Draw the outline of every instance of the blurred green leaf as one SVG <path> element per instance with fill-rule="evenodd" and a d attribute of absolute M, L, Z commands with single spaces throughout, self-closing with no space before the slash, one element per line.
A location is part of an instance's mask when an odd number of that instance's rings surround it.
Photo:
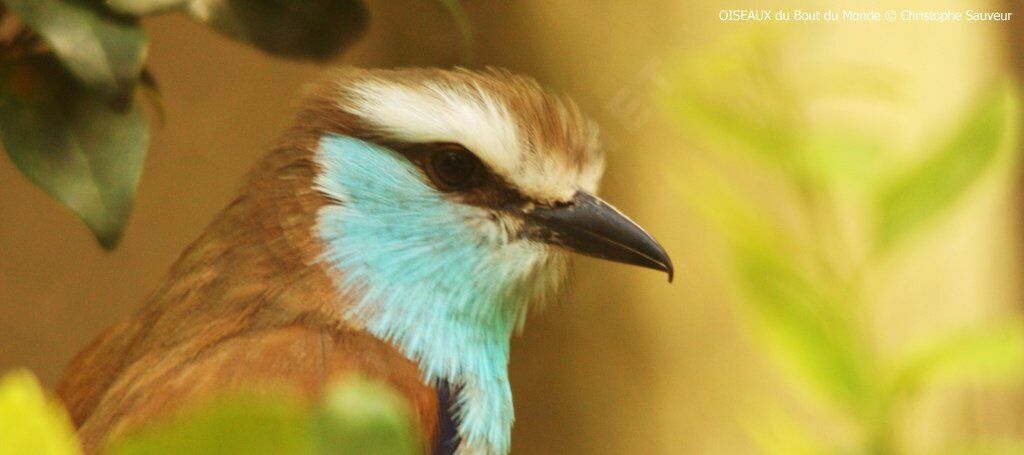
<path fill-rule="evenodd" d="M 788 167 L 792 165 L 796 127 L 792 123 L 790 104 L 786 99 L 785 88 L 775 83 L 776 77 L 765 72 L 772 66 L 765 63 L 768 58 L 760 53 L 747 54 L 733 53 L 698 54 L 682 64 L 670 77 L 671 84 L 665 96 L 665 108 L 680 127 L 711 150 L 720 153 L 740 153 L 756 157 L 766 162 Z"/>
<path fill-rule="evenodd" d="M 471 65 L 474 59 L 474 35 L 470 21 L 460 1 L 458 0 L 438 0 L 445 9 L 447 10 L 458 29 L 462 42 L 462 63 L 465 65 Z"/>
<path fill-rule="evenodd" d="M 812 386 L 818 396 L 846 409 L 858 409 L 865 401 L 870 385 L 859 340 L 840 302 L 804 276 L 799 267 L 801 258 L 793 253 L 801 249 L 791 237 L 770 221 L 771 217 L 737 194 L 736 190 L 712 168 L 695 166 L 686 178 L 670 178 L 687 205 L 712 224 L 714 231 L 727 239 L 733 255 L 733 268 L 744 295 L 740 300 L 757 331 L 765 340 L 769 349 L 784 362 L 796 378 Z"/>
<path fill-rule="evenodd" d="M 747 248 L 762 249 L 770 247 L 778 251 L 792 252 L 800 249 L 794 239 L 760 206 L 755 204 L 739 192 L 736 184 L 728 180 L 714 167 L 692 161 L 685 169 L 684 175 L 669 172 L 667 179 L 686 206 L 711 225 L 714 232 L 725 237 L 731 245 L 739 245 Z"/>
<path fill-rule="evenodd" d="M 1011 147 L 1012 138 L 1017 127 L 1016 118 L 1017 101 L 1016 94 L 1009 84 L 1001 83 L 993 87 L 980 97 L 963 122 L 949 140 L 929 155 L 922 163 L 884 185 L 873 199 L 874 223 L 874 242 L 876 251 L 885 251 L 951 206 L 982 174 L 1001 148 Z"/>
<path fill-rule="evenodd" d="M 812 386 L 816 394 L 843 408 L 856 410 L 869 401 L 866 397 L 872 390 L 864 356 L 867 348 L 861 345 L 842 303 L 811 281 L 799 270 L 800 258 L 796 253 L 800 248 L 791 237 L 756 206 L 745 200 L 732 185 L 711 168 L 695 165 L 685 178 L 670 178 L 687 205 L 713 225 L 715 232 L 725 236 L 734 254 L 734 269 L 745 296 L 740 300 L 757 332 L 764 338 L 770 350 L 783 360 L 797 379 Z"/>
<path fill-rule="evenodd" d="M 409 455 L 419 453 L 413 431 L 411 414 L 407 404 L 393 391 L 382 385 L 354 379 L 330 386 L 322 402 L 312 410 L 293 395 L 282 393 L 236 393 L 222 396 L 203 406 L 191 409 L 175 418 L 129 434 L 111 444 L 109 454 L 124 455 L 162 453 L 203 454 L 332 454 Z"/>
<path fill-rule="evenodd" d="M 325 60 L 331 58 L 356 41 L 367 28 L 368 15 L 361 1 L 357 0 L 190 0 L 187 10 L 195 18 L 233 38 L 250 43 L 268 53 L 291 57 Z"/>
<path fill-rule="evenodd" d="M 109 96 L 114 96 L 123 100 L 131 97 L 147 54 L 148 38 L 136 19 L 114 14 L 97 0 L 3 0 L 4 5 L 20 17 L 25 24 L 40 35 L 49 45 L 64 65 L 83 83 Z"/>
<path fill-rule="evenodd" d="M 811 128 L 806 131 L 802 141 L 802 156 L 809 170 L 827 182 L 834 182 L 845 187 L 870 188 L 876 182 L 875 178 L 879 170 L 884 148 L 881 138 L 860 130 L 838 126 Z"/>
<path fill-rule="evenodd" d="M 188 4 L 190 0 L 106 0 L 106 4 L 113 10 L 123 14 L 138 16 L 157 14 L 177 9 L 182 8 Z"/>
<path fill-rule="evenodd" d="M 81 449 L 75 436 L 75 432 L 65 411 L 59 403 L 48 400 L 36 378 L 29 371 L 19 370 L 5 374 L 0 381 L 0 452 L 14 454 L 67 455 L 81 454 Z"/>
<path fill-rule="evenodd" d="M 5 62 L 0 67 L 0 134 L 4 147 L 14 163 L 31 181 L 72 210 L 86 223 L 104 248 L 113 248 L 120 239 L 132 208 L 133 200 L 142 169 L 149 136 L 146 116 L 133 103 L 125 108 L 111 106 L 109 101 L 77 83 L 51 56 L 46 55 Z"/>
<path fill-rule="evenodd" d="M 835 452 L 827 444 L 809 430 L 806 425 L 798 421 L 789 413 L 775 405 L 758 406 L 758 415 L 748 421 L 744 426 L 760 453 L 771 455 L 815 455 Z"/>
<path fill-rule="evenodd" d="M 896 103 L 902 101 L 906 93 L 901 89 L 907 85 L 906 75 L 887 67 L 854 62 L 832 61 L 809 69 L 800 82 L 805 85 L 802 89 L 816 97 L 845 98 L 860 101 L 880 101 L 890 103 Z"/>
<path fill-rule="evenodd" d="M 874 387 L 868 370 L 867 347 L 861 345 L 850 320 L 837 302 L 790 265 L 788 258 L 765 251 L 741 249 L 736 250 L 736 266 L 739 280 L 748 298 L 742 300 L 757 329 L 772 350 L 791 368 L 797 378 L 803 381 L 819 395 L 826 398 L 839 407 L 857 414 L 871 406 Z"/>
<path fill-rule="evenodd" d="M 914 351 L 896 364 L 893 383 L 891 387 L 893 395 L 913 393 L 933 382 L 953 382 L 969 380 L 982 381 L 1015 381 L 1024 377 L 1024 322 L 1016 319 L 987 326 L 945 333 Z"/>
<path fill-rule="evenodd" d="M 376 455 L 411 455 L 419 452 L 411 423 L 412 419 L 408 405 L 393 391 L 379 384 L 360 380 L 350 380 L 329 390 L 322 404 L 315 423 L 323 447 L 328 448 L 330 453 Z"/>

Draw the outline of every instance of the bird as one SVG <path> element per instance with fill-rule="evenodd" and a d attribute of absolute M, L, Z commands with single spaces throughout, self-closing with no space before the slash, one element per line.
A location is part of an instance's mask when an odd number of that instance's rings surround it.
<path fill-rule="evenodd" d="M 549 93 L 532 78 L 501 69 L 420 68 L 364 69 L 345 67 L 331 70 L 304 89 L 292 122 L 263 158 L 256 163 L 229 204 L 183 252 L 140 308 L 99 336 L 70 362 L 57 388 L 87 453 L 99 452 L 109 440 L 179 411 L 182 406 L 234 388 L 288 385 L 314 400 L 330 382 L 355 375 L 381 382 L 395 390 L 410 406 L 424 454 L 501 455 L 509 453 L 514 412 L 508 370 L 511 337 L 521 329 L 528 310 L 564 295 L 572 253 L 663 271 L 671 282 L 674 268 L 664 248 L 636 223 L 595 194 L 606 165 L 596 126 L 567 96 Z"/>

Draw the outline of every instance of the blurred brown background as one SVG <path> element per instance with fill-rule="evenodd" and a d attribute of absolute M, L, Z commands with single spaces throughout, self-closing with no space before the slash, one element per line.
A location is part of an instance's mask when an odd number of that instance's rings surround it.
<path fill-rule="evenodd" d="M 772 366 L 736 320 L 714 233 L 687 212 L 671 189 L 666 170 L 691 151 L 687 142 L 661 117 L 653 101 L 665 65 L 685 52 L 752 26 L 718 21 L 718 10 L 731 6 L 712 2 L 656 0 L 641 2 L 531 0 L 522 2 L 465 2 L 475 36 L 473 66 L 496 65 L 532 75 L 551 89 L 572 95 L 604 128 L 609 162 L 602 193 L 660 239 L 676 262 L 677 278 L 671 286 L 657 273 L 579 258 L 573 298 L 532 318 L 513 345 L 512 380 L 518 411 L 513 445 L 516 453 L 732 453 L 749 451 L 741 421 L 763 394 L 787 394 Z M 52 387 L 66 362 L 95 335 L 140 304 L 178 254 L 224 206 L 249 166 L 259 158 L 289 121 L 297 90 L 321 71 L 313 65 L 275 59 L 221 37 L 177 14 L 147 21 L 152 40 L 150 66 L 159 80 L 167 108 L 167 125 L 155 129 L 134 212 L 123 243 L 112 253 L 104 253 L 81 223 L 21 176 L 5 157 L 0 164 L 0 370 L 26 365 Z M 874 325 L 881 343 L 898 342 L 938 326 L 994 314 L 1019 305 L 1021 264 L 1015 224 L 1018 206 L 1002 182 L 983 187 L 947 224 L 909 250 L 895 271 L 908 286 L 882 290 L 884 305 Z M 995 24 L 841 24 L 821 26 L 785 24 L 804 36 L 803 56 L 844 55 L 891 65 L 919 80 L 910 108 L 921 124 L 951 116 L 982 79 L 1021 58 L 1010 53 L 1006 27 Z M 338 63 L 373 67 L 458 65 L 462 52 L 458 31 L 441 5 L 427 0 L 369 1 L 372 18 L 369 34 Z M 965 392 L 970 408 L 1012 428 L 1019 427 L 1019 400 L 992 399 L 985 393 Z M 978 2 L 911 2 L 906 5 L 961 8 Z M 813 2 L 763 2 L 758 7 L 817 5 Z M 934 406 L 954 407 L 961 416 L 964 403 L 938 400 Z M 925 434 L 944 424 L 922 419 Z M 863 8 L 887 8 L 883 2 L 857 2 Z"/>

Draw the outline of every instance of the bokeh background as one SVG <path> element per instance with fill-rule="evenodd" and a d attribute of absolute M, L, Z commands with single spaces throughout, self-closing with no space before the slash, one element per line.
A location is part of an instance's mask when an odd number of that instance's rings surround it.
<path fill-rule="evenodd" d="M 568 94 L 602 125 L 609 160 L 602 193 L 659 238 L 675 260 L 677 279 L 671 286 L 658 273 L 579 258 L 572 298 L 533 317 L 513 346 L 511 373 L 517 408 L 514 452 L 550 454 L 817 452 L 933 453 L 978 447 L 1013 451 L 1024 434 L 1024 391 L 1020 378 L 1021 338 L 1015 321 L 1021 309 L 1022 261 L 1015 83 L 1012 78 L 1022 67 L 1024 12 L 1007 22 L 767 23 L 720 21 L 719 11 L 735 3 L 679 0 L 466 2 L 463 6 L 474 35 L 468 47 L 445 7 L 428 0 L 371 1 L 370 32 L 338 63 L 370 67 L 495 65 L 532 75 L 552 90 Z M 146 20 L 152 41 L 150 67 L 159 77 L 168 123 L 155 131 L 131 222 L 118 250 L 104 253 L 79 221 L 21 176 L 6 157 L 0 163 L 0 370 L 25 365 L 52 387 L 67 361 L 101 330 L 136 308 L 181 251 L 228 201 L 245 173 L 289 122 L 300 87 L 323 71 L 316 65 L 272 58 L 176 14 Z M 752 7 L 777 9 L 897 9 L 1017 11 L 1013 2 L 760 2 Z M 877 221 L 894 212 L 897 222 Z"/>

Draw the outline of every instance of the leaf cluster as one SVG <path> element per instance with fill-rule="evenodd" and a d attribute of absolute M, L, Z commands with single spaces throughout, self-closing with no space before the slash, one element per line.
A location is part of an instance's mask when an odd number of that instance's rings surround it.
<path fill-rule="evenodd" d="M 112 249 L 120 240 L 129 217 L 149 142 L 149 121 L 136 99 L 139 93 L 153 101 L 158 111 L 161 105 L 154 76 L 145 69 L 149 42 L 140 18 L 178 10 L 231 38 L 246 42 L 269 54 L 289 58 L 325 60 L 335 56 L 361 36 L 367 26 L 367 15 L 361 0 L 0 0 L 0 29 L 9 32 L 0 37 L 0 140 L 15 164 L 28 179 L 73 211 L 90 228 L 103 248 Z"/>
<path fill-rule="evenodd" d="M 692 163 L 686 176 L 671 175 L 687 205 L 726 239 L 742 311 L 755 335 L 784 371 L 854 434 L 849 438 L 831 438 L 784 411 L 776 411 L 751 426 L 753 439 L 767 453 L 908 453 L 900 434 L 902 411 L 926 388 L 940 385 L 1024 379 L 1024 323 L 1015 320 L 942 333 L 899 356 L 876 347 L 866 321 L 873 302 L 872 285 L 893 286 L 879 273 L 894 255 L 930 231 L 996 169 L 1012 167 L 1017 147 L 1019 99 L 1013 84 L 999 79 L 984 87 L 954 125 L 934 125 L 913 143 L 920 149 L 900 154 L 890 118 L 880 122 L 872 115 L 852 116 L 826 115 L 828 104 L 890 106 L 901 103 L 906 82 L 896 72 L 844 61 L 792 66 L 782 57 L 785 40 L 772 36 L 755 36 L 690 56 L 676 67 L 662 101 L 663 109 L 706 156 Z M 976 447 L 1022 447 L 1020 442 L 967 441 L 964 452 Z M 762 187 L 743 191 L 752 174 Z M 899 155 L 916 157 L 908 162 L 891 159 Z"/>

